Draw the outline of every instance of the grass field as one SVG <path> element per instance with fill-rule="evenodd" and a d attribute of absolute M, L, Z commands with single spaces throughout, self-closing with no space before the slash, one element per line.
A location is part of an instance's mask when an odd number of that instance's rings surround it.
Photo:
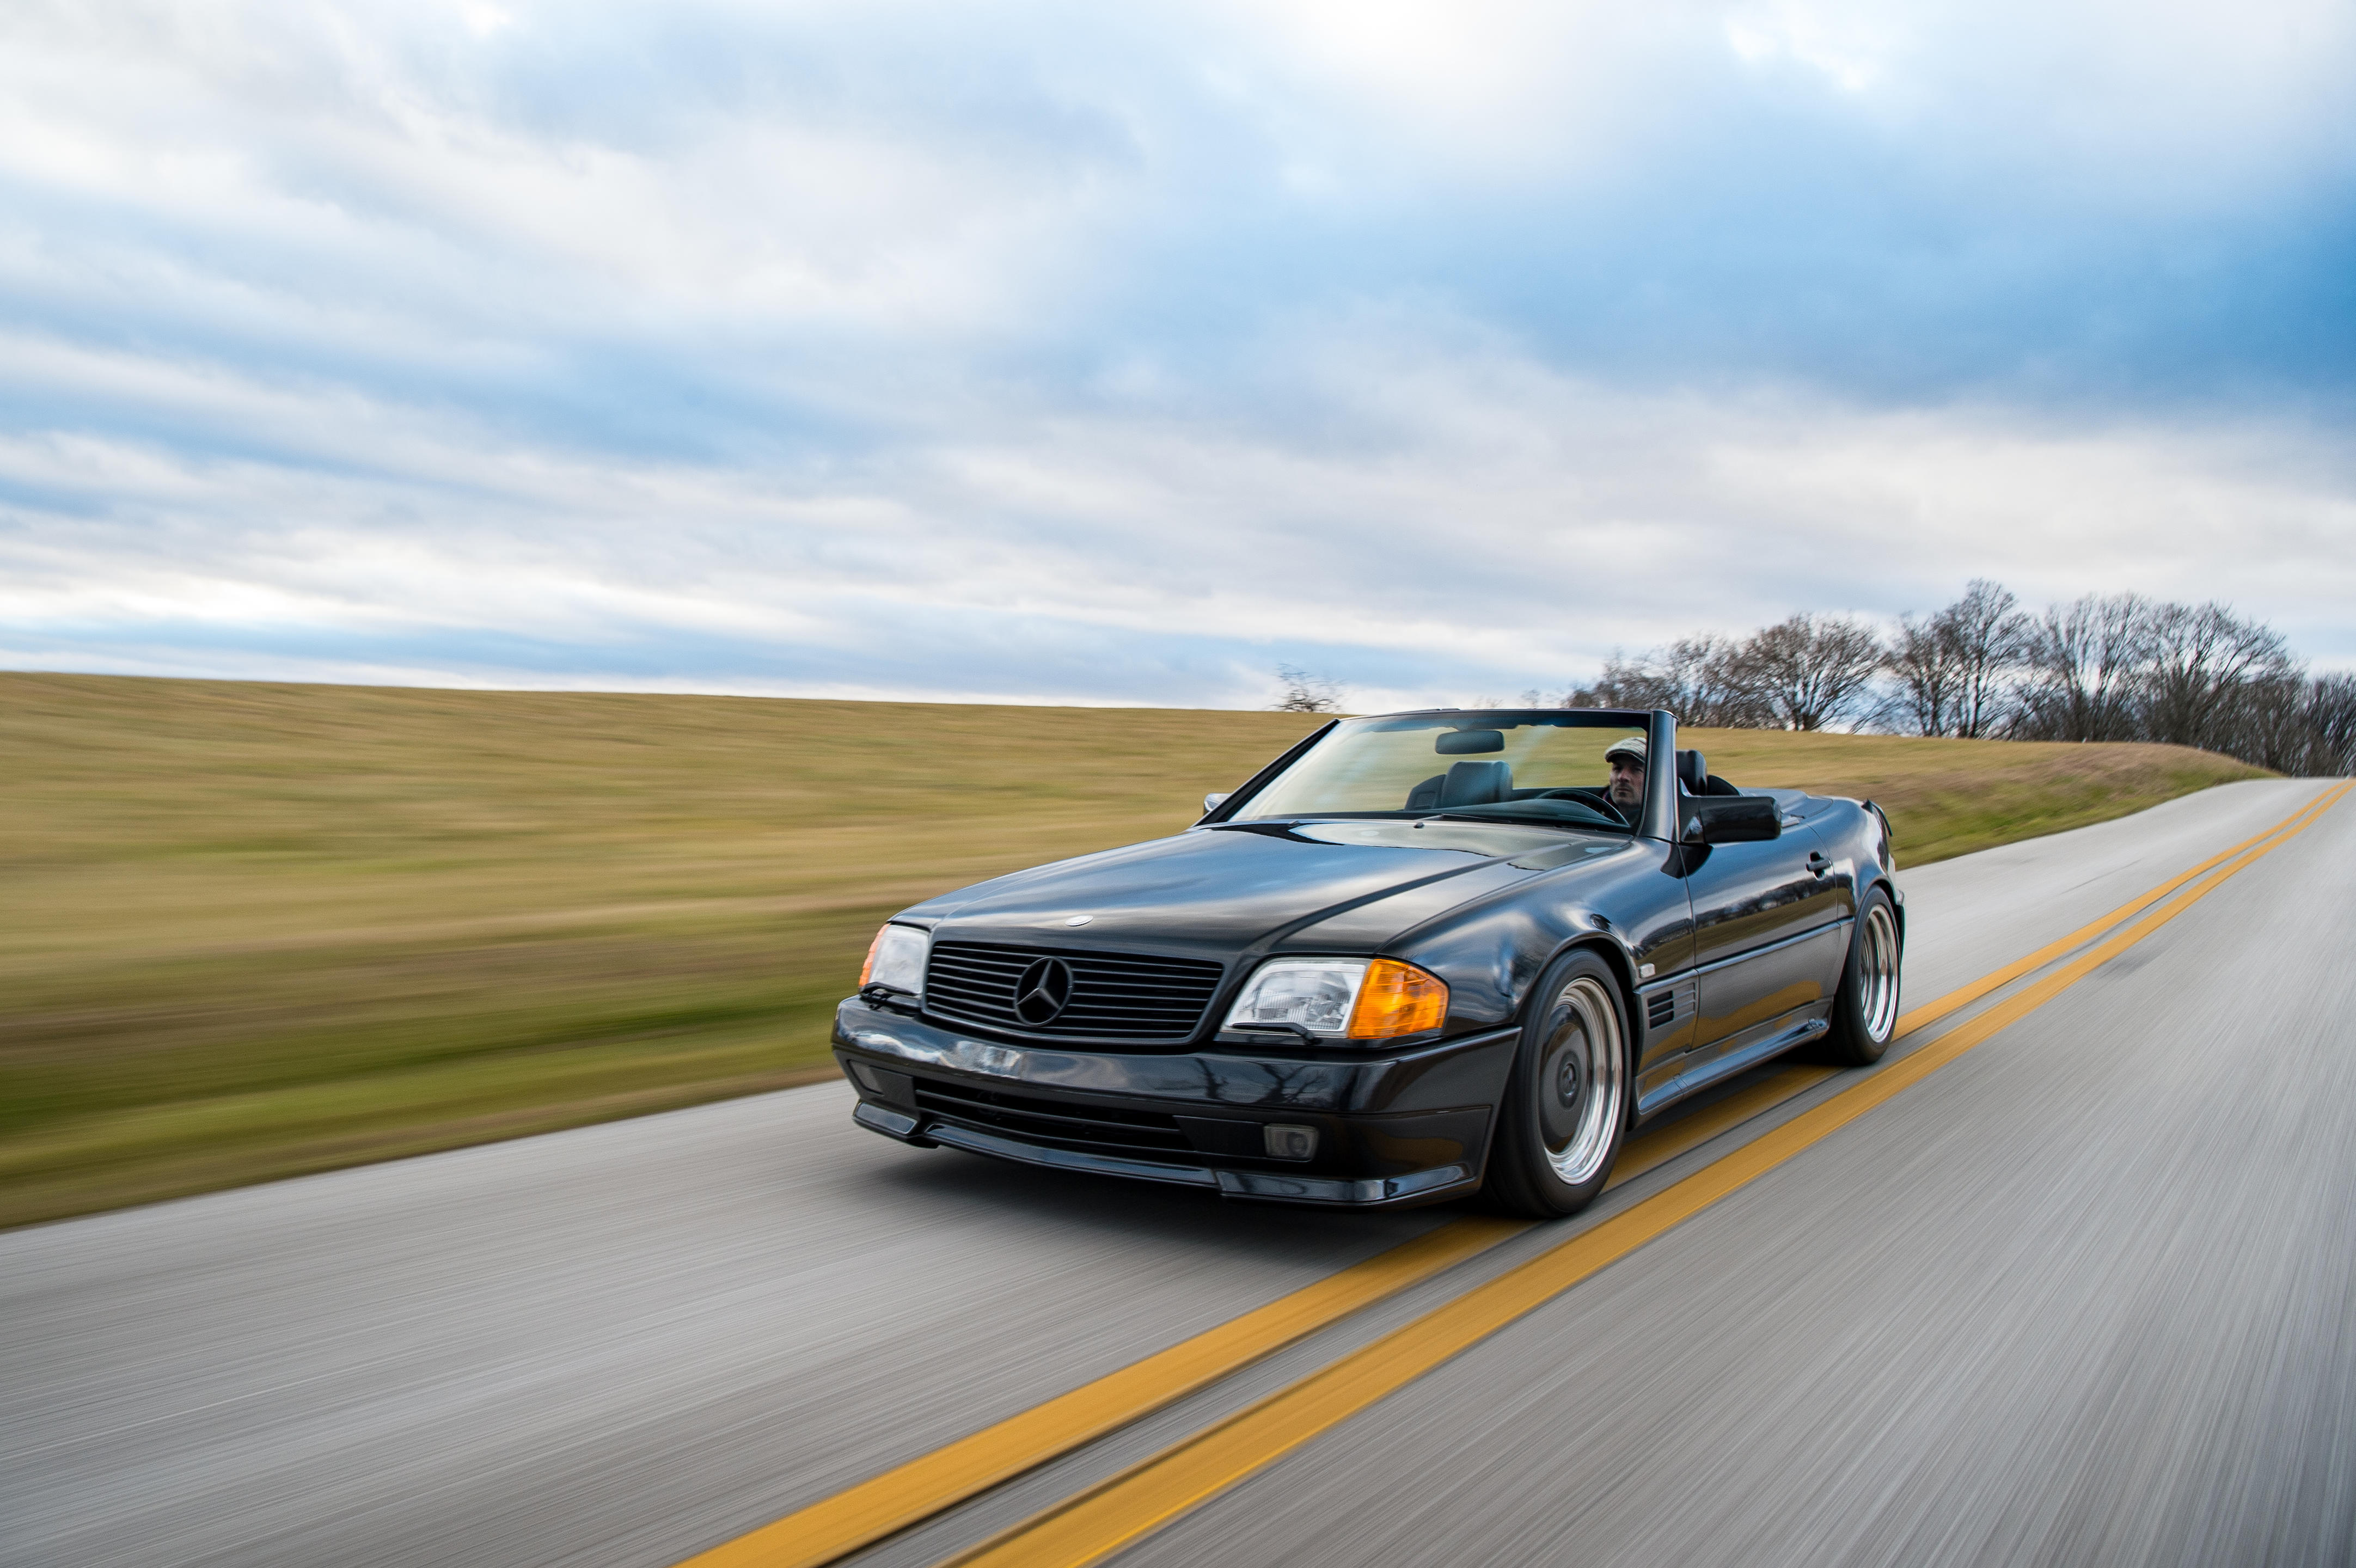
<path fill-rule="evenodd" d="M 1067 709 L 591 694 L 481 693 L 0 674 L 0 1226 L 755 1092 L 827 1073 L 826 1023 L 878 921 L 917 897 L 1023 865 L 1173 831 L 1316 720 L 1267 712 Z M 2254 770 L 2183 750 L 1696 731 L 1716 771 L 1736 780 L 1873 795 L 1890 812 L 1906 864 L 2113 816 Z"/>

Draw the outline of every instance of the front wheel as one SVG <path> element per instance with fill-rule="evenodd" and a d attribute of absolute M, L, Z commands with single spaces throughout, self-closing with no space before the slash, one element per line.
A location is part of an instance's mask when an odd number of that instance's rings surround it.
<path fill-rule="evenodd" d="M 1887 894 L 1879 887 L 1869 890 L 1860 902 L 1850 952 L 1836 996 L 1825 1058 L 1844 1066 L 1866 1066 L 1880 1060 L 1893 1036 L 1899 1013 L 1901 948 L 1895 915 Z"/>
<path fill-rule="evenodd" d="M 1611 967 L 1591 951 L 1569 953 L 1548 968 L 1534 996 L 1503 1101 L 1485 1184 L 1493 1201 L 1513 1212 L 1542 1220 L 1569 1214 L 1582 1209 L 1601 1192 L 1621 1148 L 1628 1118 L 1628 1040 L 1620 987 Z"/>

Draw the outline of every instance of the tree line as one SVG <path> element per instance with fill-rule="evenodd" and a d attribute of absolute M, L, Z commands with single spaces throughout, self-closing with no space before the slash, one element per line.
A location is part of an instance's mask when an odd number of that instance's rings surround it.
<path fill-rule="evenodd" d="M 2130 593 L 2087 596 L 2030 613 L 1998 582 L 1976 579 L 1955 602 L 1927 616 L 1903 616 L 1891 635 L 1853 617 L 1802 613 L 1740 638 L 1704 634 L 1629 658 L 1614 656 L 1597 681 L 1551 699 L 1561 707 L 1668 709 L 1686 724 L 1814 731 L 1836 726 L 1917 735 L 2061 741 L 2149 741 L 2197 746 L 2294 775 L 2356 773 L 2356 675 L 2310 676 L 2278 633 L 2217 603 L 2182 605 Z M 1548 700 L 1530 691 L 1526 706 Z"/>

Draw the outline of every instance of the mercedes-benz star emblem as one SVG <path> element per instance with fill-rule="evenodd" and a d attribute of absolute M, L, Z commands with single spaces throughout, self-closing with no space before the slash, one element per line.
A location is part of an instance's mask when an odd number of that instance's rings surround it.
<path fill-rule="evenodd" d="M 1046 956 L 1031 963 L 1017 981 L 1014 1009 L 1023 1022 L 1036 1027 L 1050 1023 L 1064 1010 L 1069 1000 L 1074 981 L 1070 966 L 1061 959 Z"/>

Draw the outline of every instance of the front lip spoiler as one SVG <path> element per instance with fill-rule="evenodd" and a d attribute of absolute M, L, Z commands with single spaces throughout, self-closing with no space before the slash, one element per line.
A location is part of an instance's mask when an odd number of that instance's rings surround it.
<path fill-rule="evenodd" d="M 852 1111 L 858 1124 L 898 1140 L 924 1146 L 943 1145 L 1030 1165 L 1213 1189 L 1228 1198 L 1281 1202 L 1368 1207 L 1425 1202 L 1477 1186 L 1474 1173 L 1462 1165 L 1451 1164 L 1397 1176 L 1348 1179 L 1225 1169 L 1132 1159 L 1037 1145 L 933 1117 L 910 1115 L 862 1101 Z"/>

